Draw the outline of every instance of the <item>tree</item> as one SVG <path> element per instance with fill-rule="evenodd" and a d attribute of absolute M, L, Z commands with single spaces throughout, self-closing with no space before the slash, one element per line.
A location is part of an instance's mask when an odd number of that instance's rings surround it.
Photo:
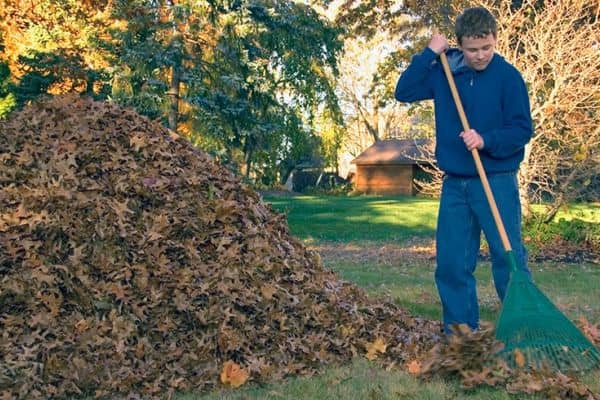
<path fill-rule="evenodd" d="M 294 154 L 291 145 L 305 147 L 314 142 L 308 127 L 315 105 L 324 102 L 335 108 L 336 100 L 329 82 L 327 71 L 335 70 L 336 54 L 340 47 L 336 31 L 307 6 L 291 1 L 213 1 L 209 2 L 183 1 L 162 3 L 143 1 L 122 3 L 113 14 L 124 23 L 110 35 L 114 42 L 107 41 L 106 49 L 114 56 L 110 63 L 116 66 L 116 98 L 121 102 L 137 102 L 131 105 L 156 118 L 161 118 L 200 145 L 251 179 L 272 182 Z"/>
<path fill-rule="evenodd" d="M 3 34 L 5 42 L 5 57 L 15 82 L 15 93 L 19 104 L 34 99 L 40 95 L 48 93 L 61 93 L 74 90 L 100 96 L 106 93 L 103 82 L 106 78 L 104 71 L 106 65 L 101 54 L 88 44 L 106 22 L 104 12 L 110 2 L 105 1 L 89 2 L 73 0 L 60 1 L 42 0 L 36 1 L 0 0 L 0 30 Z"/>
<path fill-rule="evenodd" d="M 126 2 L 122 1 L 115 2 L 106 12 L 107 18 L 110 22 L 90 45 L 102 51 L 111 71 L 110 77 L 111 97 L 120 104 L 135 108 L 137 111 L 154 119 L 159 119 L 172 130 L 177 131 L 180 86 L 178 65 L 182 63 L 183 54 L 181 47 L 179 24 L 181 15 L 185 15 L 184 10 L 172 1 L 135 0 Z"/>
<path fill-rule="evenodd" d="M 532 201 L 551 200 L 552 204 L 546 219 L 551 220 L 562 205 L 574 200 L 600 198 L 598 178 L 600 171 L 600 59 L 598 55 L 600 5 L 583 0 L 550 0 L 541 4 L 534 0 L 524 0 L 518 8 L 506 1 L 498 3 L 489 0 L 484 3 L 498 16 L 499 28 L 499 51 L 521 71 L 529 89 L 535 132 L 526 154 L 522 169 L 522 183 Z"/>
<path fill-rule="evenodd" d="M 11 81 L 10 70 L 7 62 L 0 60 L 0 119 L 4 118 L 16 105 L 16 97 L 11 89 Z M 2 35 L 0 35 L 0 53 L 4 53 L 4 48 Z"/>
<path fill-rule="evenodd" d="M 10 71 L 8 67 L 8 64 L 4 62 L 0 62 L 0 119 L 4 118 L 16 105 L 16 97 L 10 88 L 11 81 L 10 80 Z"/>
<path fill-rule="evenodd" d="M 409 105 L 397 103 L 394 98 L 394 89 L 401 70 L 407 66 L 413 53 L 420 50 L 425 43 L 429 26 L 436 24 L 446 31 L 449 29 L 448 19 L 438 17 L 451 10 L 449 1 L 398 2 L 394 1 L 366 0 L 355 2 L 347 1 L 335 2 L 335 20 L 337 24 L 345 27 L 345 50 L 340 61 L 340 75 L 338 79 L 338 89 L 347 129 L 343 146 L 344 152 L 356 156 L 375 141 L 387 138 L 411 138 L 420 139 L 433 137 L 433 115 L 432 102 L 421 102 Z M 331 5 L 332 1 L 320 1 L 321 6 Z"/>
<path fill-rule="evenodd" d="M 374 78 L 379 64 L 384 60 L 386 51 L 390 44 L 380 35 L 367 40 L 363 38 L 346 38 L 344 53 L 340 61 L 340 75 L 338 81 L 338 87 L 342 110 L 349 125 L 354 125 L 355 121 L 371 136 L 371 141 L 377 141 L 386 136 L 383 127 L 386 118 L 385 111 L 388 102 L 383 100 L 377 92 L 373 91 Z M 359 127 L 348 134 L 355 135 L 364 130 Z"/>
<path fill-rule="evenodd" d="M 524 208 L 532 201 L 550 200 L 553 204 L 546 218 L 553 218 L 560 206 L 570 201 L 585 198 L 596 199 L 600 196 L 598 178 L 600 174 L 599 139 L 600 60 L 597 56 L 600 5 L 583 0 L 554 0 L 543 2 L 535 0 L 511 1 L 486 0 L 482 2 L 463 1 L 457 2 L 441 1 L 405 2 L 403 6 L 396 6 L 394 1 L 363 0 L 358 5 L 351 1 L 341 2 L 339 22 L 344 20 L 353 35 L 372 37 L 378 30 L 398 33 L 398 50 L 391 53 L 378 72 L 383 82 L 389 74 L 397 76 L 397 70 L 406 66 L 410 55 L 422 48 L 430 36 L 430 27 L 435 25 L 452 38 L 452 20 L 466 6 L 483 5 L 495 13 L 499 26 L 498 51 L 521 71 L 529 89 L 535 132 L 531 142 L 526 149 L 526 157 L 522 165 L 521 183 Z M 368 24 L 360 25 L 360 17 L 363 12 L 367 14 Z M 414 109 L 419 114 L 432 111 L 426 107 Z M 408 21 L 401 18 L 403 12 L 410 16 Z"/>
<path fill-rule="evenodd" d="M 181 0 L 147 0 L 84 2 L 41 0 L 37 2 L 1 0 L 2 31 L 10 33 L 9 61 L 18 83 L 21 102 L 46 94 L 74 91 L 109 97 L 123 105 L 134 107 L 140 113 L 161 121 L 253 179 L 272 181 L 284 166 L 299 160 L 296 148 L 311 152 L 319 147 L 311 123 L 315 112 L 323 103 L 334 111 L 338 103 L 329 77 L 336 72 L 337 54 L 340 50 L 339 31 L 307 5 L 295 1 L 251 0 L 217 0 L 203 1 Z"/>
<path fill-rule="evenodd" d="M 339 156 L 343 143 L 344 136 L 343 123 L 340 119 L 341 116 L 332 111 L 328 108 L 323 108 L 316 119 L 315 124 L 316 133 L 320 139 L 320 154 L 322 154 L 324 166 L 331 169 L 338 175 L 340 174 L 340 163 Z"/>
<path fill-rule="evenodd" d="M 259 176 L 272 169 L 268 176 L 285 175 L 285 171 L 300 160 L 296 147 L 304 148 L 309 155 L 308 147 L 314 146 L 315 138 L 310 128 L 317 105 L 324 104 L 335 110 L 337 101 L 329 79 L 330 73 L 335 73 L 337 53 L 341 47 L 336 30 L 307 6 L 293 2 L 275 1 L 263 1 L 253 3 L 221 17 L 220 37 L 209 61 L 212 65 L 211 72 L 193 79 L 191 102 L 199 107 L 194 120 L 198 130 L 209 134 L 227 150 L 227 157 L 243 166 L 244 174 Z"/>

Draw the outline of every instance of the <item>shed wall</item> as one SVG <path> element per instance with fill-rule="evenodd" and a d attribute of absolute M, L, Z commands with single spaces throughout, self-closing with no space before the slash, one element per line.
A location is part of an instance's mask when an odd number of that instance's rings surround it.
<path fill-rule="evenodd" d="M 356 180 L 355 186 L 358 191 L 371 194 L 394 195 L 413 195 L 415 191 L 413 183 L 413 165 L 392 165 L 357 165 Z"/>

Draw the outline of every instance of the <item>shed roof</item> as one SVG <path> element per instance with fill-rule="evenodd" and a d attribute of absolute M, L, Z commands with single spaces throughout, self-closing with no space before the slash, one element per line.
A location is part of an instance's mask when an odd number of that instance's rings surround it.
<path fill-rule="evenodd" d="M 416 160 L 422 157 L 421 147 L 431 143 L 431 140 L 425 139 L 389 139 L 376 142 L 350 162 L 357 165 L 376 164 L 417 164 Z"/>

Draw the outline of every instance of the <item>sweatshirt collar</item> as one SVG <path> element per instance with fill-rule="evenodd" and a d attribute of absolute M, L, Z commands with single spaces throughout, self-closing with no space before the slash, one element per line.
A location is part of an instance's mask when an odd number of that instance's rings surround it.
<path fill-rule="evenodd" d="M 475 71 L 469 67 L 465 62 L 463 53 L 460 49 L 456 48 L 449 48 L 446 52 L 448 63 L 453 74 L 457 74 L 469 72 L 469 71 Z M 486 70 L 492 66 L 497 61 L 500 56 L 496 53 L 494 53 L 493 57 L 486 69 Z"/>

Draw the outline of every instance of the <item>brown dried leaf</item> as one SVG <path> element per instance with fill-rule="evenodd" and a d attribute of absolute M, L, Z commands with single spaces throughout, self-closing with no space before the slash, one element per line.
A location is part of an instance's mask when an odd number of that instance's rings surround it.
<path fill-rule="evenodd" d="M 600 346 L 600 323 L 592 324 L 583 316 L 579 320 L 581 328 L 586 337 L 593 343 L 597 346 Z"/>
<path fill-rule="evenodd" d="M 248 373 L 236 363 L 230 360 L 225 362 L 222 371 L 220 375 L 220 379 L 223 384 L 229 385 L 236 388 L 242 385 L 246 382 L 249 377 Z"/>
<path fill-rule="evenodd" d="M 370 360 L 373 360 L 377 358 L 378 354 L 384 354 L 386 351 L 387 346 L 385 342 L 382 338 L 377 338 L 371 343 L 366 343 L 365 347 L 367 351 L 365 357 Z"/>
<path fill-rule="evenodd" d="M 516 348 L 513 352 L 515 363 L 519 368 L 524 368 L 526 364 L 526 360 L 525 356 L 521 350 L 517 349 Z"/>
<path fill-rule="evenodd" d="M 261 293 L 265 299 L 270 300 L 272 299 L 276 291 L 277 290 L 275 286 L 270 284 L 266 284 L 261 287 Z"/>
<path fill-rule="evenodd" d="M 418 360 L 411 360 L 407 365 L 407 369 L 410 374 L 414 375 L 418 375 L 421 373 L 422 369 L 421 362 Z"/>

